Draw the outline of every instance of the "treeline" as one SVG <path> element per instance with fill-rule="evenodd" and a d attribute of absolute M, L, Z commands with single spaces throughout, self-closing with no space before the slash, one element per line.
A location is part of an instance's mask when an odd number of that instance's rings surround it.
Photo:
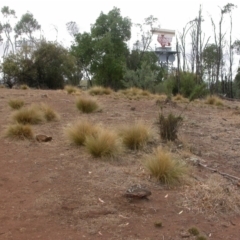
<path fill-rule="evenodd" d="M 232 74 L 233 53 L 240 48 L 239 40 L 232 40 L 230 30 L 229 35 L 228 51 L 230 62 L 226 72 L 226 60 L 224 56 L 227 46 L 225 39 L 226 35 L 222 29 L 222 20 L 229 15 L 229 22 L 232 30 L 232 11 L 236 7 L 232 4 L 228 4 L 221 9 L 221 18 L 218 25 L 219 29 L 218 34 L 213 19 L 211 19 L 215 42 L 210 44 L 209 37 L 205 38 L 201 25 L 203 20 L 201 6 L 198 16 L 184 27 L 182 32 L 178 34 L 178 42 L 180 51 L 179 68 L 169 68 L 160 64 L 154 51 L 151 47 L 153 36 L 151 29 L 157 25 L 158 19 L 151 16 L 145 19 L 142 24 L 133 24 L 130 18 L 121 16 L 120 9 L 114 8 L 106 14 L 102 12 L 91 27 L 90 32 L 80 33 L 76 22 L 68 22 L 66 26 L 74 41 L 70 48 L 66 49 L 57 42 L 49 42 L 41 33 L 41 26 L 30 12 L 25 14 L 18 21 L 14 22 L 16 16 L 15 11 L 6 6 L 1 9 L 2 17 L 0 24 L 0 39 L 3 49 L 3 60 L 1 64 L 2 81 L 9 87 L 18 84 L 26 84 L 31 87 L 55 89 L 63 88 L 65 84 L 78 85 L 82 79 L 87 80 L 90 85 L 100 85 L 117 90 L 122 88 L 137 87 L 154 92 L 172 94 L 180 93 L 187 97 L 200 86 L 205 88 L 204 92 L 223 93 L 230 97 L 238 96 L 238 89 L 240 89 L 240 69 L 234 81 Z M 133 26 L 139 29 L 138 39 L 130 50 L 127 44 L 131 37 L 131 30 Z M 189 55 L 186 45 L 190 35 L 191 51 Z"/>

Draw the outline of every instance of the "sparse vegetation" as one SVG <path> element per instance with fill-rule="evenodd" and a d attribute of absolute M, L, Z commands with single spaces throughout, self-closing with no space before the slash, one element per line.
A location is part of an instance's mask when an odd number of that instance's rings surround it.
<path fill-rule="evenodd" d="M 113 90 L 111 88 L 107 88 L 100 86 L 95 86 L 91 88 L 88 90 L 88 91 L 90 95 L 109 95 L 113 93 Z"/>
<path fill-rule="evenodd" d="M 91 136 L 97 133 L 98 127 L 89 122 L 90 121 L 82 120 L 84 121 L 79 121 L 74 124 L 66 129 L 65 132 L 67 137 L 70 141 L 71 142 L 77 145 L 84 145 L 85 141 L 87 136 Z"/>
<path fill-rule="evenodd" d="M 0 84 L 0 88 L 6 88 L 4 84 Z"/>
<path fill-rule="evenodd" d="M 183 161 L 174 160 L 170 153 L 163 149 L 159 147 L 159 148 L 155 149 L 155 151 L 146 158 L 145 164 L 146 168 L 150 171 L 151 175 L 157 179 L 159 181 L 165 184 L 173 184 L 181 181 L 188 171 L 188 169 L 186 165 Z"/>
<path fill-rule="evenodd" d="M 196 236 L 200 235 L 199 234 L 199 230 L 195 227 L 191 227 L 193 228 L 188 229 L 188 231 L 191 235 Z"/>
<path fill-rule="evenodd" d="M 173 115 L 171 112 L 168 116 L 169 117 L 165 117 L 162 113 L 159 116 L 159 121 L 158 121 L 160 129 L 160 135 L 163 140 L 166 140 L 173 141 L 177 139 L 177 134 L 179 126 L 182 121 L 182 117 Z"/>
<path fill-rule="evenodd" d="M 36 124 L 40 123 L 44 121 L 44 117 L 42 112 L 39 108 L 38 106 L 33 105 L 27 108 L 23 108 L 14 113 L 12 117 L 13 117 L 13 120 L 19 123 L 24 124 Z"/>
<path fill-rule="evenodd" d="M 45 120 L 49 122 L 52 121 L 57 120 L 59 119 L 59 115 L 49 106 L 46 104 L 42 103 L 40 106 L 40 110 L 43 112 L 44 118 L 47 119 Z"/>
<path fill-rule="evenodd" d="M 79 110 L 84 113 L 90 113 L 96 111 L 99 107 L 96 101 L 96 100 L 93 99 L 88 97 L 79 97 L 76 102 L 76 105 Z"/>
<path fill-rule="evenodd" d="M 195 182 L 191 187 L 187 189 L 187 199 L 183 199 L 181 200 L 185 206 L 192 209 L 192 211 L 205 212 L 209 215 L 220 214 L 240 214 L 240 196 L 238 190 L 224 178 L 218 174 L 214 174 L 207 179 L 204 183 L 200 182 Z"/>
<path fill-rule="evenodd" d="M 10 101 L 9 99 L 8 105 L 13 109 L 19 109 L 24 106 L 24 101 L 20 99 L 11 99 Z"/>
<path fill-rule="evenodd" d="M 85 145 L 88 151 L 89 152 L 95 157 L 113 157 L 120 152 L 121 148 L 121 146 L 117 134 L 109 130 L 99 129 L 97 133 L 93 135 L 86 136 L 86 138 Z"/>
<path fill-rule="evenodd" d="M 20 85 L 20 89 L 25 90 L 29 89 L 29 86 L 25 84 L 21 84 L 23 85 Z"/>
<path fill-rule="evenodd" d="M 22 140 L 29 139 L 33 139 L 33 133 L 32 129 L 30 125 L 27 125 L 19 124 L 18 123 L 13 125 L 8 126 L 8 127 L 6 131 L 5 136 L 14 139 Z"/>
<path fill-rule="evenodd" d="M 146 144 L 150 137 L 150 128 L 141 122 L 137 122 L 137 123 L 132 124 L 121 128 L 119 134 L 122 137 L 123 143 L 127 148 L 134 150 L 139 149 L 145 145 L 143 144 Z"/>
<path fill-rule="evenodd" d="M 72 94 L 77 93 L 78 90 L 79 89 L 71 85 L 67 85 L 63 88 L 67 91 L 68 94 Z"/>

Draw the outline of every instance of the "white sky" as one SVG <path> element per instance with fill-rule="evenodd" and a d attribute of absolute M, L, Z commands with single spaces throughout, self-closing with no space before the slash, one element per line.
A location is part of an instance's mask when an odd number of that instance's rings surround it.
<path fill-rule="evenodd" d="M 240 20 L 240 4 L 239 0 L 186 0 L 163 0 L 147 0 L 143 1 L 139 0 L 87 0 L 83 1 L 79 0 L 40 0 L 0 0 L 0 9 L 4 6 L 8 6 L 16 11 L 16 14 L 19 20 L 22 14 L 28 11 L 32 13 L 41 26 L 44 33 L 48 40 L 57 40 L 65 46 L 70 46 L 72 39 L 67 32 L 66 27 L 66 23 L 70 21 L 75 21 L 79 26 L 81 32 L 90 31 L 90 24 L 94 24 L 101 12 L 108 13 L 115 6 L 121 9 L 121 15 L 124 17 L 129 17 L 133 23 L 143 23 L 143 19 L 151 15 L 158 18 L 161 27 L 178 31 L 181 31 L 188 21 L 192 20 L 197 17 L 199 9 L 199 5 L 202 4 L 203 10 L 203 16 L 205 20 L 202 27 L 207 36 L 212 35 L 211 39 L 213 40 L 213 32 L 209 16 L 211 15 L 215 21 L 217 26 L 219 21 L 220 11 L 219 7 L 222 7 L 229 2 L 239 6 L 233 10 L 233 41 L 236 39 L 240 39 L 240 31 L 239 26 Z M 229 19 L 227 15 L 225 18 L 225 30 L 229 29 Z M 133 40 L 128 44 L 132 46 Z M 58 35 L 55 29 L 56 27 L 58 30 Z M 133 39 L 137 37 L 132 35 Z"/>
<path fill-rule="evenodd" d="M 58 30 L 58 40 L 64 43 L 64 45 L 69 45 L 70 41 L 71 41 L 66 30 L 66 23 L 70 21 L 74 21 L 78 23 L 81 32 L 90 30 L 90 24 L 93 24 L 100 14 L 101 10 L 105 13 L 109 12 L 115 6 L 121 9 L 121 13 L 123 17 L 128 17 L 135 23 L 142 23 L 145 18 L 151 15 L 158 18 L 162 28 L 172 29 L 178 31 L 182 29 L 188 21 L 192 20 L 198 15 L 199 5 L 202 4 L 203 8 L 203 15 L 205 19 L 205 22 L 203 26 L 210 35 L 212 31 L 209 15 L 212 15 L 216 22 L 218 22 L 220 13 L 218 6 L 222 7 L 229 2 L 239 6 L 233 13 L 233 39 L 238 38 L 240 39 L 240 31 L 238 27 L 240 20 L 240 2 L 236 0 L 222 1 L 224 0 L 201 0 L 191 0 L 187 1 L 175 0 L 168 0 L 162 1 L 148 0 L 144 1 L 138 0 L 88 0 L 84 1 L 78 0 L 40 0 L 0 0 L 0 9 L 4 6 L 8 6 L 16 11 L 16 14 L 20 20 L 21 15 L 28 11 L 32 13 L 42 27 L 42 29 L 49 40 L 56 40 L 56 32 L 54 29 L 54 25 Z M 228 19 L 226 16 L 226 22 Z"/>

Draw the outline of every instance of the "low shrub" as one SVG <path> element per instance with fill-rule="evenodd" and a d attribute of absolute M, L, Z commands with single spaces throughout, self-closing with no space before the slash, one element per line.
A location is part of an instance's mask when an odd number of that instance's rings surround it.
<path fill-rule="evenodd" d="M 91 136 L 97 133 L 98 127 L 94 125 L 88 121 L 86 120 L 82 120 L 84 121 L 79 121 L 72 125 L 67 128 L 66 128 L 65 132 L 67 137 L 70 141 L 71 142 L 77 145 L 84 145 L 85 141 L 87 136 Z"/>
<path fill-rule="evenodd" d="M 23 107 L 24 105 L 24 101 L 19 99 L 10 99 L 8 103 L 9 106 L 13 109 L 19 109 Z"/>
<path fill-rule="evenodd" d="M 85 144 L 86 148 L 91 155 L 95 157 L 113 157 L 120 152 L 121 148 L 121 146 L 117 134 L 111 131 L 107 130 L 100 129 L 97 133 L 92 135 L 86 136 L 86 139 Z"/>
<path fill-rule="evenodd" d="M 22 140 L 29 139 L 33 139 L 33 133 L 32 129 L 30 125 L 27 125 L 19 124 L 18 123 L 13 125 L 8 126 L 7 130 L 6 131 L 5 136 L 10 138 Z"/>
<path fill-rule="evenodd" d="M 179 126 L 182 121 L 182 117 L 180 116 L 176 116 L 171 113 L 166 117 L 161 113 L 159 116 L 159 121 L 158 121 L 160 128 L 160 135 L 163 140 L 166 140 L 173 141 L 177 139 L 177 134 Z"/>
<path fill-rule="evenodd" d="M 153 153 L 148 156 L 145 162 L 145 164 L 146 168 L 150 171 L 151 175 L 157 179 L 159 181 L 165 184 L 173 184 L 177 182 L 180 182 L 187 172 L 188 170 L 184 162 L 173 159 L 173 158 L 170 153 L 165 150 L 161 148 L 157 148 Z"/>
<path fill-rule="evenodd" d="M 96 101 L 96 100 L 93 99 L 88 97 L 79 97 L 76 102 L 76 105 L 79 110 L 84 113 L 90 113 L 96 111 L 99 107 Z"/>
<path fill-rule="evenodd" d="M 150 137 L 150 128 L 142 123 L 143 122 L 138 122 L 121 128 L 119 132 L 119 134 L 121 137 L 124 145 L 128 148 L 134 150 L 142 148 L 144 145 L 145 144 L 146 144 Z"/>

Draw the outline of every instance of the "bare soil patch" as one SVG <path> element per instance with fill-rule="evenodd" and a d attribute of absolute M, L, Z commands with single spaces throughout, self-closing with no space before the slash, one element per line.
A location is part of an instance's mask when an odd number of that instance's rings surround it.
<path fill-rule="evenodd" d="M 202 101 L 191 103 L 183 114 L 183 124 L 178 132 L 179 140 L 175 143 L 163 143 L 160 138 L 157 122 L 159 108 L 155 99 L 148 96 L 134 99 L 130 99 L 115 93 L 108 95 L 95 96 L 102 110 L 88 114 L 82 114 L 75 106 L 76 96 L 68 94 L 64 91 L 0 89 L 0 230 L 0 239 L 41 239 L 45 240 L 56 239 L 127 239 L 131 240 L 144 239 L 162 239 L 167 240 L 190 239 L 198 239 L 188 233 L 188 229 L 196 227 L 202 235 L 209 239 L 239 239 L 240 233 L 240 223 L 239 206 L 235 201 L 231 202 L 231 196 L 238 199 L 240 195 L 240 183 L 236 180 L 228 179 L 201 167 L 196 164 L 196 160 L 200 161 L 210 167 L 240 178 L 240 115 L 235 113 L 240 106 L 239 102 L 224 101 L 224 106 L 219 107 L 207 105 Z M 78 120 L 87 120 L 110 129 L 116 129 L 124 124 L 127 125 L 140 120 L 151 127 L 155 137 L 148 145 L 137 151 L 126 150 L 110 161 L 105 159 L 100 160 L 92 157 L 83 146 L 78 147 L 68 141 L 64 133 L 64 129 Z M 52 107 L 60 116 L 60 121 L 46 122 L 32 126 L 35 135 L 42 134 L 53 137 L 51 142 L 39 142 L 35 140 L 15 141 L 3 137 L 4 131 L 12 121 L 11 115 L 14 111 L 8 105 L 9 99 L 24 99 L 25 105 L 44 103 Z M 141 161 L 145 154 L 151 153 L 157 146 L 164 146 L 169 148 L 175 156 L 184 159 L 191 167 L 191 173 L 185 185 L 170 188 L 159 183 L 149 176 Z M 152 193 L 148 200 L 144 199 L 130 201 L 123 196 L 126 190 L 134 184 L 141 184 L 147 187 Z M 187 103 L 176 102 L 176 104 L 166 103 L 163 108 L 164 113 L 180 114 Z M 209 188 L 214 187 L 218 189 L 219 185 L 212 185 L 210 179 L 216 175 L 215 182 L 220 182 L 221 202 L 211 201 L 210 197 L 212 193 Z M 224 208 L 225 203 L 224 192 L 228 201 L 232 208 Z M 158 222 L 162 222 L 162 227 L 156 227 Z M 202 193 L 202 188 L 208 192 Z"/>

